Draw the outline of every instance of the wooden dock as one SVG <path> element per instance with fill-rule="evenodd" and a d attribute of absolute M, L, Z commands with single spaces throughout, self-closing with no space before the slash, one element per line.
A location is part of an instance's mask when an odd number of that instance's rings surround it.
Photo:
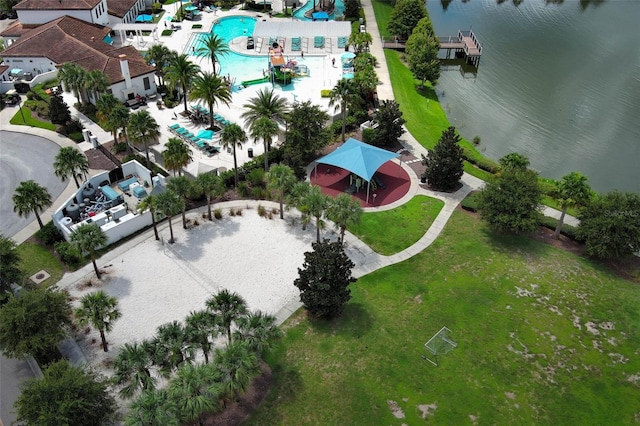
<path fill-rule="evenodd" d="M 475 34 L 472 30 L 465 31 L 459 30 L 457 36 L 436 37 L 441 49 L 446 51 L 446 59 L 450 59 L 453 52 L 458 57 L 463 57 L 468 64 L 478 67 L 482 52 L 482 47 Z M 406 48 L 406 40 L 400 40 L 396 38 L 382 38 L 382 44 L 384 48 L 403 50 Z"/>
<path fill-rule="evenodd" d="M 456 56 L 463 56 L 466 62 L 476 67 L 479 65 L 482 52 L 482 47 L 475 34 L 472 30 L 465 31 L 459 30 L 457 36 L 443 37 L 437 37 L 441 50 L 446 50 L 446 58 L 449 59 L 452 52 L 455 52 Z"/>

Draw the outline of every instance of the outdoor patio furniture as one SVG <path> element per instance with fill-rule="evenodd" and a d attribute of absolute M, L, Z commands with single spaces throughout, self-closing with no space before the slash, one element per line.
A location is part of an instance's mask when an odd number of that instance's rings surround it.
<path fill-rule="evenodd" d="M 323 48 L 324 46 L 324 37 L 320 36 L 315 36 L 314 39 L 314 47 L 317 48 Z"/>
<path fill-rule="evenodd" d="M 173 124 L 168 126 L 170 129 L 175 130 L 181 127 L 180 124 L 176 123 Z"/>

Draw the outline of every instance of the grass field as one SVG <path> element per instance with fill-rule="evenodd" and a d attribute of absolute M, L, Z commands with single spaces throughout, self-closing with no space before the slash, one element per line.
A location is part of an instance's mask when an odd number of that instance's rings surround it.
<path fill-rule="evenodd" d="M 368 274 L 352 286 L 352 297 L 341 318 L 328 324 L 309 321 L 302 309 L 284 324 L 286 335 L 278 349 L 267 358 L 274 371 L 274 385 L 264 404 L 248 422 L 252 425 L 377 425 L 424 424 L 423 418 L 438 424 L 631 424 L 640 410 L 638 387 L 640 380 L 640 360 L 637 355 L 640 344 L 640 295 L 637 285 L 624 281 L 586 260 L 523 237 L 495 236 L 477 219 L 462 212 L 455 212 L 442 235 L 428 249 L 405 262 Z M 423 360 L 423 344 L 444 325 L 450 328 L 458 347 L 440 358 L 438 368 Z M 395 418 L 389 405 L 397 404 L 405 418 Z"/>
<path fill-rule="evenodd" d="M 32 112 L 27 108 L 21 107 L 16 113 L 10 120 L 10 124 L 19 125 L 27 125 L 31 126 L 45 129 L 55 131 L 56 128 L 54 124 L 47 122 L 42 121 L 32 116 Z M 21 114 L 20 109 L 21 109 L 23 114 Z M 22 119 L 24 114 L 24 120 Z"/>
<path fill-rule="evenodd" d="M 46 285 L 51 285 L 57 283 L 62 277 L 65 271 L 62 263 L 46 248 L 36 243 L 28 242 L 24 242 L 18 246 L 18 250 L 20 257 L 20 270 L 24 272 L 26 279 L 39 271 L 44 270 L 51 276 L 41 284 Z"/>
<path fill-rule="evenodd" d="M 407 203 L 391 210 L 363 214 L 360 223 L 349 228 L 350 232 L 357 236 L 379 254 L 390 255 L 400 252 L 418 241 L 427 231 L 444 205 L 443 201 L 425 196 L 416 196 Z"/>

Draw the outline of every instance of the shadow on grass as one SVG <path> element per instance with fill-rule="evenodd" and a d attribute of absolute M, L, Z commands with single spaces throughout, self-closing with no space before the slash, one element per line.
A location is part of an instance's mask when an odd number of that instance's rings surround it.
<path fill-rule="evenodd" d="M 371 328 L 374 322 L 374 318 L 368 310 L 361 304 L 352 302 L 348 302 L 344 307 L 342 314 L 333 320 L 325 321 L 314 319 L 310 321 L 310 325 L 316 332 L 327 335 L 338 334 L 359 338 L 366 334 Z"/>
<path fill-rule="evenodd" d="M 503 254 L 516 253 L 525 253 L 530 256 L 532 255 L 538 257 L 544 254 L 548 249 L 545 245 L 536 241 L 528 237 L 528 234 L 514 234 L 502 233 L 495 231 L 490 228 L 484 228 L 482 232 L 486 240 L 495 251 Z"/>

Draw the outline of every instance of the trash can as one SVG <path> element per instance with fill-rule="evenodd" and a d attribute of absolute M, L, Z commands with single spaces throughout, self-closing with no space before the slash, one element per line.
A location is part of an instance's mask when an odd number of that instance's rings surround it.
<path fill-rule="evenodd" d="M 253 148 L 248 148 L 247 151 L 248 152 L 248 156 L 249 158 L 253 158 Z"/>

